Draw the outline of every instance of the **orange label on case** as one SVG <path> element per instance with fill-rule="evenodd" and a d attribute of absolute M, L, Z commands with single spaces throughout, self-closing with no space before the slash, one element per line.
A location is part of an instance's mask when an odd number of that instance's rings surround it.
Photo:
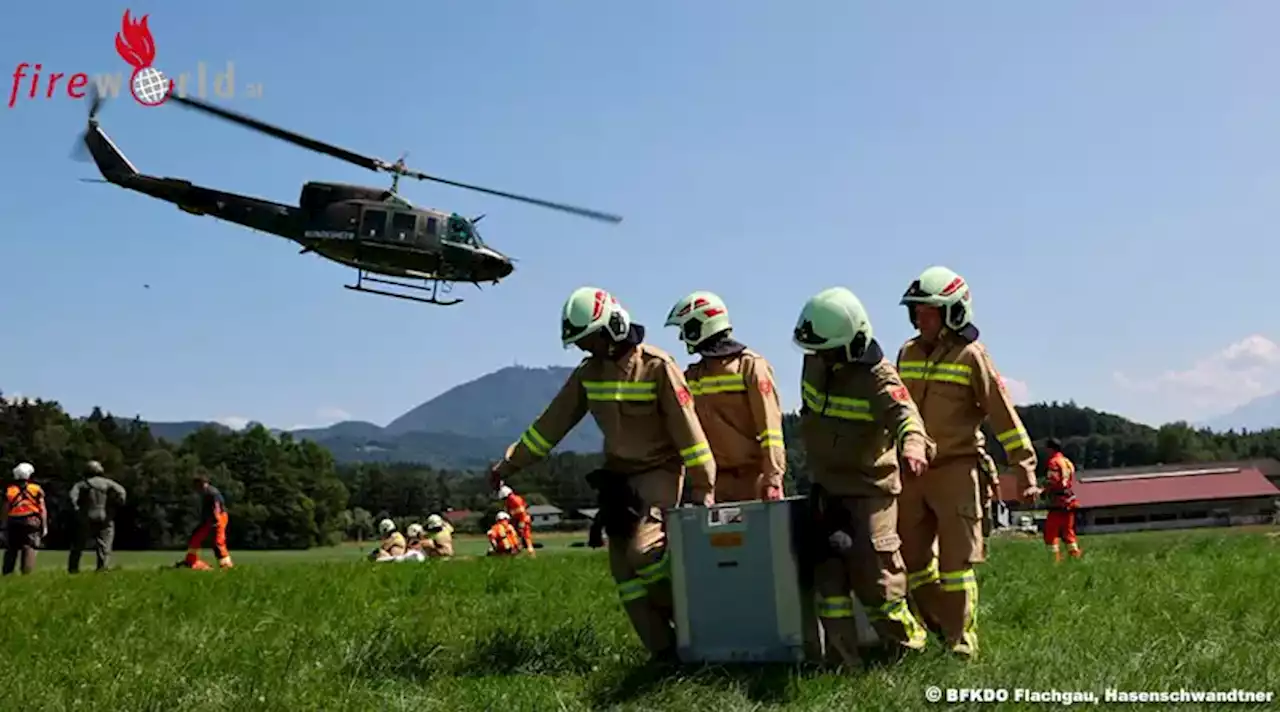
<path fill-rule="evenodd" d="M 741 547 L 743 543 L 743 538 L 742 533 L 724 533 L 714 534 L 710 536 L 710 543 L 712 547 L 719 548 Z"/>

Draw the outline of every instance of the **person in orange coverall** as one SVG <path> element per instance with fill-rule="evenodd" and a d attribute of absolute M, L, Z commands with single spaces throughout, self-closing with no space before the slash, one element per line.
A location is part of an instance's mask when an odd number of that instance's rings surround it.
<path fill-rule="evenodd" d="M 1073 491 L 1075 469 L 1073 463 L 1063 454 L 1061 442 L 1055 438 L 1050 438 L 1045 445 L 1051 455 L 1047 465 L 1046 493 L 1049 499 L 1049 510 L 1044 531 L 1044 541 L 1052 552 L 1056 561 L 1061 561 L 1062 557 L 1059 541 L 1065 541 L 1071 557 L 1080 558 L 1083 554 L 1078 544 L 1075 529 L 1075 516 L 1078 503 Z"/>
<path fill-rule="evenodd" d="M 511 517 L 505 512 L 498 512 L 494 523 L 487 532 L 490 548 L 488 555 L 496 556 L 517 555 L 521 550 L 521 542 L 517 531 L 510 521 Z"/>
<path fill-rule="evenodd" d="M 208 536 L 213 533 L 213 548 L 220 567 L 224 569 L 231 568 L 233 564 L 227 545 L 226 533 L 229 520 L 224 499 L 219 490 L 210 483 L 206 476 L 193 477 L 193 486 L 201 494 L 202 508 L 201 521 L 190 538 L 186 557 L 177 565 L 199 570 L 211 568 L 200 559 L 199 551 Z"/>
<path fill-rule="evenodd" d="M 506 513 L 510 515 L 510 521 L 514 526 L 521 541 L 522 549 L 532 556 L 535 552 L 532 534 L 532 519 L 527 510 L 526 500 L 509 486 L 501 485 L 496 494 L 496 498 L 504 503 Z"/>

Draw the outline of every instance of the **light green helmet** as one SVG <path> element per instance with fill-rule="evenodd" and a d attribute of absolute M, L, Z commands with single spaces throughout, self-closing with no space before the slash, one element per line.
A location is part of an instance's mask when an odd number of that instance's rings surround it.
<path fill-rule="evenodd" d="M 951 269 L 940 266 L 934 266 L 925 270 L 910 286 L 900 302 L 908 308 L 912 325 L 916 322 L 913 305 L 920 304 L 942 308 L 945 326 L 954 331 L 959 331 L 970 325 L 973 320 L 973 309 L 969 285 L 963 278 Z"/>
<path fill-rule="evenodd" d="M 676 303 L 669 313 L 664 326 L 679 327 L 679 339 L 685 343 L 689 353 L 695 353 L 697 346 L 713 336 L 732 328 L 726 305 L 720 297 L 713 293 L 705 291 L 698 291 L 690 294 Z"/>
<path fill-rule="evenodd" d="M 806 302 L 797 321 L 793 334 L 793 342 L 807 353 L 812 354 L 821 351 L 842 347 L 848 360 L 852 361 L 862 356 L 873 337 L 872 326 L 865 309 L 859 299 L 848 289 L 841 287 L 833 287 L 820 292 Z"/>
<path fill-rule="evenodd" d="M 623 341 L 630 331 L 631 321 L 628 313 L 608 291 L 594 287 L 582 287 L 575 290 L 566 301 L 562 310 L 562 344 L 566 348 L 593 333 L 604 330 L 613 342 Z"/>

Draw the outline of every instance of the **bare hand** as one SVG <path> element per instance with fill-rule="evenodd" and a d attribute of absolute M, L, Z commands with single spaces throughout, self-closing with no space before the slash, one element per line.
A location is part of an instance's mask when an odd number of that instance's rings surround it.
<path fill-rule="evenodd" d="M 1033 504 L 1036 500 L 1036 499 L 1042 491 L 1039 487 L 1032 486 L 1023 490 L 1021 494 L 1023 503 L 1028 504 Z"/>
<path fill-rule="evenodd" d="M 773 485 L 766 486 L 763 499 L 766 501 L 780 501 L 783 497 L 782 488 Z"/>
<path fill-rule="evenodd" d="M 714 506 L 715 503 L 714 494 L 710 492 L 704 493 L 694 492 L 693 494 L 691 503 L 697 506 L 709 507 Z"/>
<path fill-rule="evenodd" d="M 904 456 L 903 460 L 909 472 L 914 476 L 918 477 L 924 474 L 928 466 L 927 462 L 923 459 L 912 456 Z"/>

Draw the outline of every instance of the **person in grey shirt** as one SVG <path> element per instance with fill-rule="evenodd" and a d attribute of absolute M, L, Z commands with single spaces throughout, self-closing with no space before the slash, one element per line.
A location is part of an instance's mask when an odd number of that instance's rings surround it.
<path fill-rule="evenodd" d="M 103 466 L 98 461 L 91 461 L 87 464 L 85 476 L 71 488 L 70 498 L 77 516 L 78 529 L 73 539 L 68 561 L 68 572 L 78 574 L 82 550 L 91 536 L 94 541 L 98 572 L 108 569 L 114 538 L 114 520 L 117 510 L 126 502 L 126 490 L 117 482 L 104 476 Z"/>

